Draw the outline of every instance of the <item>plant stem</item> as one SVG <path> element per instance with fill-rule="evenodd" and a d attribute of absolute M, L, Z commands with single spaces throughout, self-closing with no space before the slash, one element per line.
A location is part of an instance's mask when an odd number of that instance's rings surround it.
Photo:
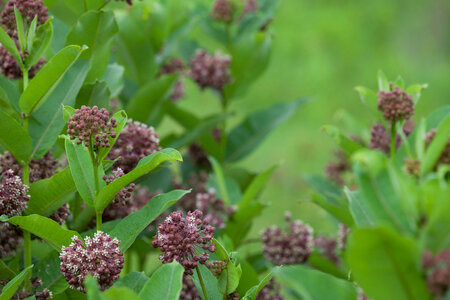
<path fill-rule="evenodd" d="M 396 123 L 393 119 L 391 122 L 391 137 L 390 154 L 390 155 L 392 159 L 395 155 L 396 147 Z"/>
<path fill-rule="evenodd" d="M 29 231 L 23 230 L 24 242 L 24 268 L 26 268 L 31 265 L 32 261 L 31 254 L 31 235 Z M 31 284 L 29 280 L 28 280 L 31 276 L 31 271 L 28 271 L 26 275 L 25 282 L 25 288 L 27 288 Z"/>
<path fill-rule="evenodd" d="M 103 212 L 100 211 L 96 212 L 96 227 L 97 231 L 101 231 L 102 229 L 102 213 Z"/>
<path fill-rule="evenodd" d="M 220 143 L 221 159 L 223 161 L 225 161 L 226 155 L 227 138 L 226 129 L 226 117 L 222 124 L 220 139 Z M 228 100 L 223 91 L 222 91 L 221 95 L 222 95 L 222 109 L 223 115 L 227 113 L 228 104 Z"/>
<path fill-rule="evenodd" d="M 203 293 L 205 298 L 205 300 L 209 300 L 206 290 L 205 286 L 200 270 L 198 266 L 196 266 L 196 270 L 199 278 L 200 284 L 202 288 Z"/>
<path fill-rule="evenodd" d="M 23 90 L 25 90 L 27 88 L 28 84 L 28 69 L 24 67 L 22 70 L 23 76 Z"/>
<path fill-rule="evenodd" d="M 84 0 L 84 9 L 86 13 L 88 11 L 87 0 Z"/>

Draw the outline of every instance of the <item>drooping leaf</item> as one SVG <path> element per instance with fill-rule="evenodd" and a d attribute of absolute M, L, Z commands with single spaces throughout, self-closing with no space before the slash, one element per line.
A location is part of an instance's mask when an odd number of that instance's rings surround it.
<path fill-rule="evenodd" d="M 378 299 L 396 299 L 400 300 L 429 299 L 431 298 L 426 286 L 425 280 L 422 276 L 419 267 L 421 259 L 417 244 L 410 238 L 403 236 L 389 228 L 382 227 L 373 229 L 354 229 L 350 236 L 347 245 L 346 258 L 349 266 L 356 281 L 361 287 L 369 298 Z"/>
<path fill-rule="evenodd" d="M 178 262 L 173 262 L 168 264 L 164 264 L 156 270 L 150 278 L 146 283 L 139 294 L 142 299 L 152 299 L 150 298 L 158 299 L 175 300 L 179 299 L 182 287 L 182 280 L 184 269 Z"/>
<path fill-rule="evenodd" d="M 127 216 L 118 223 L 110 233 L 112 235 L 116 237 L 121 241 L 120 245 L 121 251 L 126 251 L 133 243 L 139 234 L 154 220 L 164 211 L 178 201 L 182 197 L 190 191 L 183 190 L 173 190 L 173 191 L 155 196 L 141 209 Z"/>
<path fill-rule="evenodd" d="M 363 146 L 362 146 L 348 137 L 341 133 L 340 132 L 336 127 L 330 125 L 326 125 L 321 128 L 328 133 L 327 134 L 331 136 L 339 147 L 349 155 L 350 155 L 357 151 L 358 150 L 363 149 Z"/>
<path fill-rule="evenodd" d="M 20 162 L 27 161 L 32 151 L 32 142 L 29 136 L 22 126 L 18 123 L 16 119 L 9 115 L 4 111 L 0 110 L 0 144 L 5 148 Z"/>
<path fill-rule="evenodd" d="M 2 289 L 2 291 L 0 295 L 0 299 L 3 300 L 11 299 L 16 292 L 19 287 L 25 279 L 27 274 L 29 270 L 33 268 L 33 265 L 30 265 L 22 271 L 5 285 Z"/>
<path fill-rule="evenodd" d="M 269 107 L 253 113 L 248 116 L 244 121 L 233 129 L 229 134 L 226 155 L 226 162 L 234 162 L 239 160 L 250 154 L 265 138 L 271 131 L 280 125 L 296 112 L 297 109 L 308 101 L 307 99 L 301 99 L 283 103 L 278 103 Z"/>
<path fill-rule="evenodd" d="M 19 104 L 23 112 L 28 115 L 35 110 L 39 109 L 48 98 L 48 97 L 59 83 L 64 75 L 79 57 L 84 50 L 85 49 L 78 46 L 67 46 L 51 58 L 29 83 L 28 86 L 21 96 Z"/>

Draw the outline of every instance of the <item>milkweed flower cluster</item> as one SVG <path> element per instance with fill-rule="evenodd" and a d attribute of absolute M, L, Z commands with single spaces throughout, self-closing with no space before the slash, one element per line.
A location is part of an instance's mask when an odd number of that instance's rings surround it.
<path fill-rule="evenodd" d="M 185 268 L 185 274 L 192 275 L 194 270 L 198 265 L 198 263 L 205 264 L 209 257 L 208 251 L 215 252 L 215 245 L 211 243 L 214 237 L 215 228 L 209 224 L 209 219 L 202 220 L 203 215 L 201 211 L 197 210 L 193 212 L 188 212 L 186 217 L 183 217 L 183 213 L 179 211 L 173 212 L 159 225 L 157 233 L 151 245 L 155 248 L 159 248 L 163 253 L 159 257 L 163 263 L 170 263 L 176 260 Z"/>
<path fill-rule="evenodd" d="M 411 96 L 404 91 L 400 89 L 397 85 L 392 91 L 380 91 L 378 94 L 378 109 L 383 112 L 383 115 L 386 120 L 397 122 L 395 121 L 407 120 L 413 115 L 414 111 L 414 103 Z"/>
<path fill-rule="evenodd" d="M 87 147 L 93 146 L 95 152 L 100 147 L 110 147 L 109 137 L 114 138 L 116 137 L 116 133 L 114 129 L 118 126 L 114 117 L 109 120 L 109 112 L 104 108 L 100 109 L 96 106 L 90 107 L 83 105 L 80 109 L 76 109 L 74 115 L 68 120 L 68 129 L 67 131 L 71 140 L 77 139 L 77 144 L 83 144 Z"/>
<path fill-rule="evenodd" d="M 29 175 L 30 183 L 51 177 L 55 174 L 58 167 L 60 163 L 52 156 L 51 152 L 47 152 L 42 158 L 35 160 L 30 161 L 29 166 Z M 0 155 L 0 172 L 10 169 L 19 176 L 22 176 L 22 168 L 15 158 L 13 157 L 11 153 L 6 151 L 4 154 Z"/>
<path fill-rule="evenodd" d="M 338 185 L 344 185 L 344 181 L 343 177 L 344 173 L 351 170 L 351 166 L 347 159 L 345 155 L 342 151 L 337 151 L 335 154 L 337 160 L 329 163 L 326 167 L 326 174 L 329 179 L 334 182 Z"/>
<path fill-rule="evenodd" d="M 112 203 L 113 205 L 118 206 L 125 206 L 129 203 L 132 196 L 133 190 L 134 192 L 135 185 L 133 182 L 126 187 L 122 188 L 116 196 Z M 112 171 L 112 173 L 114 173 L 108 176 L 106 175 L 103 176 L 103 181 L 104 179 L 107 185 L 108 185 L 114 181 L 116 179 L 121 177 L 125 175 L 125 174 L 121 168 Z"/>
<path fill-rule="evenodd" d="M 228 23 L 232 21 L 232 4 L 230 0 L 215 0 L 212 5 L 211 16 L 212 19 Z"/>
<path fill-rule="evenodd" d="M 337 240 L 337 248 L 342 251 L 346 249 L 347 239 L 347 238 L 350 233 L 350 229 L 342 223 L 339 223 L 338 237 Z"/>
<path fill-rule="evenodd" d="M 14 5 L 19 10 L 25 23 L 29 25 L 33 20 L 36 15 L 37 21 L 37 26 L 44 24 L 48 18 L 48 8 L 44 6 L 43 0 L 10 0 L 5 6 L 4 10 L 1 14 L 1 18 L 0 23 L 6 30 L 9 35 L 14 38 L 18 38 L 14 8 Z"/>
<path fill-rule="evenodd" d="M 11 169 L 2 174 L 1 178 L 2 180 L 0 184 L 0 215 L 5 215 L 9 217 L 18 216 L 22 215 L 22 213 L 27 207 L 27 203 L 30 197 L 27 193 L 28 191 L 28 186 L 24 185 L 20 177 L 16 176 Z"/>
<path fill-rule="evenodd" d="M 23 239 L 20 230 L 8 223 L 0 223 L 0 257 L 1 259 L 12 256 L 17 252 L 18 248 L 21 244 Z"/>
<path fill-rule="evenodd" d="M 7 49 L 0 45 L 0 66 L 2 74 L 11 79 L 20 79 L 23 77 L 23 73 L 19 65 L 13 56 L 9 52 Z M 41 59 L 28 70 L 28 76 L 30 79 L 34 77 L 37 72 L 44 66 L 45 60 Z M 16 46 L 21 53 L 18 41 L 14 40 Z"/>
<path fill-rule="evenodd" d="M 450 164 L 450 138 L 448 138 L 447 142 L 435 165 L 435 170 L 439 165 Z M 426 134 L 425 141 L 427 147 L 430 145 L 435 136 L 437 131 L 436 129 L 432 129 Z"/>
<path fill-rule="evenodd" d="M 219 278 L 223 270 L 226 269 L 227 265 L 228 264 L 224 261 L 216 260 L 215 261 L 207 262 L 205 265 L 211 272 L 215 277 Z"/>
<path fill-rule="evenodd" d="M 67 203 L 65 203 L 51 215 L 48 217 L 61 225 L 65 222 L 70 214 L 69 204 Z"/>
<path fill-rule="evenodd" d="M 338 264 L 339 262 L 339 258 L 336 253 L 337 249 L 337 243 L 336 239 L 331 238 L 324 236 L 319 236 L 314 239 L 314 242 L 315 246 L 321 250 L 322 255 L 332 261 L 333 263 Z"/>
<path fill-rule="evenodd" d="M 145 124 L 136 121 L 128 120 L 127 122 L 127 126 L 123 129 L 107 157 L 108 159 L 113 160 L 120 158 L 114 165 L 114 167 L 119 167 L 126 173 L 132 171 L 137 165 L 140 159 L 160 150 L 159 143 L 159 137 L 153 127 L 149 127 Z"/>
<path fill-rule="evenodd" d="M 204 219 L 208 219 L 211 225 L 217 228 L 225 228 L 225 223 L 223 217 L 227 213 L 227 209 L 225 203 L 222 199 L 218 198 L 217 197 L 215 189 L 211 188 L 205 193 L 196 193 L 196 202 L 197 208 L 205 215 Z"/>
<path fill-rule="evenodd" d="M 443 299 L 446 294 L 448 293 L 450 285 L 450 249 L 446 249 L 435 255 L 428 251 L 424 253 L 423 260 L 423 264 L 424 268 L 428 270 L 428 276 L 427 280 L 428 290 L 435 295 L 435 299 Z"/>
<path fill-rule="evenodd" d="M 182 288 L 179 299 L 182 300 L 199 300 L 203 299 L 200 296 L 193 280 L 189 275 L 183 274 L 182 287 Z"/>
<path fill-rule="evenodd" d="M 97 279 L 100 289 L 104 290 L 113 284 L 115 280 L 119 279 L 119 274 L 123 266 L 124 259 L 123 254 L 119 247 L 120 242 L 117 238 L 113 238 L 107 234 L 97 230 L 93 238 L 89 237 L 85 237 L 83 242 L 78 236 L 73 236 L 71 244 L 67 247 L 63 247 L 60 256 L 61 263 L 60 270 L 72 289 L 76 289 L 85 292 L 84 283 L 89 273 Z"/>
<path fill-rule="evenodd" d="M 377 123 L 372 127 L 371 132 L 371 137 L 369 145 L 369 149 L 377 149 L 382 151 L 388 155 L 390 151 L 390 135 L 385 128 L 381 123 Z M 404 126 L 402 130 L 406 137 L 413 131 L 414 126 L 412 122 L 405 122 Z M 401 138 L 399 134 L 397 134 L 395 140 L 396 150 L 401 146 L 402 142 Z"/>
<path fill-rule="evenodd" d="M 206 183 L 208 179 L 208 175 L 205 171 L 201 171 L 198 173 L 190 173 L 188 181 L 187 185 L 173 180 L 172 184 L 175 189 L 187 189 L 191 188 L 193 190 L 185 195 L 177 202 L 175 206 L 179 209 L 185 212 L 194 211 L 197 207 L 197 199 L 196 195 L 199 193 L 207 193 Z"/>
<path fill-rule="evenodd" d="M 260 291 L 256 296 L 256 300 L 283 300 L 284 298 L 280 293 L 281 286 L 272 278 L 269 281 Z"/>
<path fill-rule="evenodd" d="M 223 55 L 219 50 L 213 55 L 209 54 L 207 51 L 198 49 L 196 52 L 190 63 L 190 76 L 198 85 L 202 89 L 209 87 L 213 88 L 217 90 L 222 90 L 225 85 L 231 81 L 230 74 L 230 69 L 231 57 L 228 55 Z"/>
<path fill-rule="evenodd" d="M 313 250 L 314 244 L 313 229 L 299 220 L 291 221 L 289 214 L 286 214 L 286 221 L 289 223 L 286 229 L 276 226 L 272 226 L 261 232 L 261 236 L 263 244 L 262 253 L 266 259 L 276 265 L 281 265 L 300 264 L 306 262 Z"/>
<path fill-rule="evenodd" d="M 184 64 L 182 60 L 177 58 L 173 58 L 162 66 L 161 70 L 159 74 L 160 76 L 166 74 L 174 74 L 181 73 L 183 72 L 185 68 Z M 172 93 L 170 97 L 173 102 L 175 102 L 184 97 L 184 85 L 182 80 L 178 79 L 173 88 L 173 89 Z"/>

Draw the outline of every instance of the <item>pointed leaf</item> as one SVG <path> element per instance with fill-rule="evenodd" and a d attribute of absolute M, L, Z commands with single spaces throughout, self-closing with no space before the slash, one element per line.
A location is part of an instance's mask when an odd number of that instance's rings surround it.
<path fill-rule="evenodd" d="M 0 144 L 10 152 L 20 163 L 23 161 L 27 161 L 30 156 L 32 149 L 32 142 L 28 134 L 16 120 L 5 112 L 0 109 Z"/>
<path fill-rule="evenodd" d="M 13 56 L 18 63 L 21 69 L 23 68 L 23 64 L 21 56 L 19 50 L 16 46 L 16 45 L 9 35 L 7 34 L 3 28 L 4 27 L 0 27 L 0 42 L 3 47 Z"/>
<path fill-rule="evenodd" d="M 29 270 L 34 267 L 32 266 L 34 265 L 30 265 L 22 271 L 15 277 L 4 286 L 0 295 L 0 299 L 3 300 L 11 299 L 14 295 L 22 283 L 25 279 Z"/>
<path fill-rule="evenodd" d="M 45 23 L 38 27 L 35 38 L 34 37 L 28 57 L 26 57 L 26 63 L 28 67 L 30 67 L 36 64 L 48 48 L 50 45 L 53 35 L 53 18 L 49 18 Z"/>
<path fill-rule="evenodd" d="M 174 262 L 163 265 L 156 270 L 144 286 L 139 295 L 143 299 L 158 299 L 175 300 L 179 299 L 182 287 L 182 280 L 184 269 L 178 262 Z"/>
<path fill-rule="evenodd" d="M 16 275 L 16 273 L 7 266 L 3 260 L 0 260 L 0 280 L 4 280 L 14 278 Z"/>
<path fill-rule="evenodd" d="M 248 290 L 242 299 L 243 300 L 255 300 L 257 295 L 262 288 L 268 283 L 273 276 L 272 273 L 269 273 L 261 280 L 259 284 L 255 286 Z"/>
<path fill-rule="evenodd" d="M 220 164 L 214 157 L 210 156 L 209 160 L 211 163 L 217 182 L 220 194 L 225 203 L 228 204 L 230 203 L 225 177 L 222 168 Z"/>
<path fill-rule="evenodd" d="M 427 150 L 426 151 L 424 160 L 421 166 L 421 173 L 422 175 L 432 170 L 447 144 L 450 134 L 450 114 L 440 124 L 434 137 Z"/>

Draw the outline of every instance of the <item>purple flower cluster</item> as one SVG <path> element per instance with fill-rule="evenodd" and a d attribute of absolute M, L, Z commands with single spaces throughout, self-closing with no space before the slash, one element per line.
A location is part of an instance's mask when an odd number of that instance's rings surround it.
<path fill-rule="evenodd" d="M 205 265 L 211 272 L 215 277 L 219 278 L 223 270 L 226 269 L 227 265 L 227 263 L 223 261 L 215 260 L 216 261 L 207 262 Z"/>
<path fill-rule="evenodd" d="M 117 238 L 113 238 L 107 234 L 97 230 L 93 238 L 85 237 L 83 241 L 76 236 L 72 238 L 72 243 L 67 247 L 63 246 L 60 256 L 61 261 L 60 270 L 72 289 L 76 289 L 85 292 L 84 282 L 89 273 L 97 279 L 100 289 L 104 290 L 113 284 L 113 282 L 119 278 L 119 274 L 123 266 L 124 259 L 123 254 L 119 247 L 120 242 Z"/>
<path fill-rule="evenodd" d="M 256 0 L 247 0 L 244 7 L 242 15 L 244 16 L 250 13 L 253 13 L 257 11 L 258 9 L 258 4 Z"/>
<path fill-rule="evenodd" d="M 225 224 L 223 216 L 227 214 L 227 209 L 225 203 L 222 199 L 217 198 L 215 189 L 211 188 L 205 193 L 196 193 L 196 205 L 199 210 L 205 215 L 204 219 L 208 219 L 211 225 L 217 228 L 224 228 Z"/>
<path fill-rule="evenodd" d="M 111 160 L 114 160 L 120 157 L 119 161 L 114 164 L 114 167 L 119 167 L 127 173 L 134 169 L 140 160 L 140 159 L 162 149 L 159 146 L 159 135 L 155 132 L 153 127 L 149 127 L 145 124 L 136 121 L 128 120 L 127 126 L 122 131 L 111 150 L 107 158 Z"/>
<path fill-rule="evenodd" d="M 14 38 L 18 37 L 16 25 L 16 20 L 14 10 L 14 5 L 19 10 L 22 16 L 24 22 L 29 25 L 33 20 L 36 15 L 37 19 L 37 26 L 44 24 L 48 18 L 48 8 L 44 6 L 43 0 L 9 0 L 0 16 L 1 18 L 0 23 L 6 30 L 9 35 Z"/>
<path fill-rule="evenodd" d="M 19 65 L 13 56 L 2 46 L 0 46 L 0 66 L 2 74 L 11 79 L 22 79 L 23 75 L 22 71 Z M 40 59 L 36 64 L 29 69 L 28 76 L 30 79 L 34 77 L 37 72 L 42 68 L 46 60 Z M 13 39 L 20 53 L 19 45 L 18 41 L 15 39 Z"/>
<path fill-rule="evenodd" d="M 198 167 L 204 169 L 210 169 L 211 165 L 207 154 L 201 145 L 197 143 L 194 143 L 189 146 L 188 150 L 188 154 L 193 163 Z"/>
<path fill-rule="evenodd" d="M 387 154 L 391 153 L 390 152 L 390 135 L 382 124 L 379 123 L 374 125 L 371 131 L 371 138 L 369 148 L 373 149 L 377 149 L 382 151 Z M 412 131 L 414 127 L 413 122 L 405 122 L 403 129 L 405 136 L 409 136 Z M 398 149 L 402 143 L 401 137 L 397 133 L 395 141 L 396 149 Z"/>
<path fill-rule="evenodd" d="M 337 242 L 337 248 L 341 251 L 346 250 L 347 238 L 350 233 L 350 229 L 343 224 L 344 223 L 339 223 L 339 228 Z"/>
<path fill-rule="evenodd" d="M 30 183 L 51 177 L 55 174 L 57 169 L 60 165 L 50 152 L 48 152 L 41 158 L 36 160 L 32 160 L 29 164 L 29 175 Z M 14 158 L 10 152 L 6 152 L 2 155 L 0 155 L 0 173 L 9 169 L 13 170 L 14 174 L 17 174 L 18 176 L 22 176 L 22 168 L 15 158 Z"/>
<path fill-rule="evenodd" d="M 12 170 L 8 170 L 1 175 L 2 180 L 0 184 L 0 215 L 5 215 L 9 217 L 18 216 L 22 215 L 22 213 L 27 207 L 27 203 L 30 197 L 27 193 L 28 191 L 28 186 L 24 185 L 20 177 L 16 176 Z"/>
<path fill-rule="evenodd" d="M 269 281 L 260 291 L 256 296 L 256 300 L 283 300 L 284 298 L 280 293 L 280 289 L 281 289 L 280 285 L 273 278 L 269 280 Z"/>
<path fill-rule="evenodd" d="M 133 192 L 135 187 L 135 183 L 131 183 L 131 184 L 126 187 L 125 187 L 119 191 L 112 203 L 114 205 L 117 207 L 120 206 L 127 206 L 130 201 Z M 106 175 L 103 176 L 103 180 L 105 180 L 107 185 L 111 183 L 116 179 L 123 176 L 125 174 L 121 168 L 112 171 L 112 173 L 114 173 L 108 176 Z"/>
<path fill-rule="evenodd" d="M 404 91 L 400 89 L 397 85 L 392 91 L 380 91 L 378 94 L 378 109 L 383 112 L 383 115 L 386 120 L 397 122 L 395 121 L 407 120 L 413 115 L 414 111 L 414 103 L 411 96 Z"/>
<path fill-rule="evenodd" d="M 200 300 L 202 299 L 199 294 L 192 278 L 188 275 L 184 274 L 182 284 L 183 284 L 179 299 L 182 300 Z"/>
<path fill-rule="evenodd" d="M 430 292 L 435 295 L 435 299 L 443 299 L 450 289 L 450 249 L 446 249 L 435 255 L 428 251 L 424 253 L 423 258 L 423 266 L 428 272 L 427 284 Z"/>
<path fill-rule="evenodd" d="M 206 184 L 208 177 L 208 173 L 202 171 L 198 173 L 191 173 L 189 177 L 188 183 L 189 184 L 185 185 L 179 182 L 173 182 L 173 187 L 176 189 L 187 189 L 191 188 L 192 192 L 185 195 L 177 202 L 176 207 L 184 211 L 185 212 L 190 211 L 194 211 L 197 207 L 197 199 L 196 195 L 199 193 L 207 193 Z"/>
<path fill-rule="evenodd" d="M 185 269 L 185 274 L 189 275 L 193 275 L 193 269 L 197 267 L 198 263 L 205 264 L 209 258 L 209 254 L 205 251 L 215 252 L 215 245 L 211 243 L 214 236 L 215 228 L 209 225 L 209 221 L 201 219 L 203 215 L 201 211 L 196 210 L 193 212 L 188 212 L 186 217 L 183 217 L 183 213 L 180 211 L 173 212 L 165 219 L 163 223 L 158 225 L 158 230 L 152 245 L 155 249 L 159 247 L 163 253 L 159 257 L 163 263 L 169 263 L 175 260 L 179 262 Z"/>
<path fill-rule="evenodd" d="M 445 146 L 435 165 L 435 170 L 440 165 L 450 164 L 450 137 L 449 137 Z M 432 129 L 427 133 L 425 138 L 426 146 L 428 147 L 434 138 L 436 134 L 437 130 L 436 129 Z"/>
<path fill-rule="evenodd" d="M 212 19 L 228 23 L 232 21 L 233 13 L 233 9 L 231 0 L 215 0 L 212 5 L 211 16 Z"/>
<path fill-rule="evenodd" d="M 351 170 L 351 166 L 347 159 L 345 155 L 342 151 L 336 151 L 335 154 L 337 161 L 330 162 L 326 167 L 326 174 L 329 179 L 337 184 L 341 186 L 344 185 L 344 181 L 343 177 L 345 173 Z"/>
<path fill-rule="evenodd" d="M 100 109 L 96 106 L 90 107 L 83 105 L 80 109 L 76 109 L 75 114 L 68 120 L 68 129 L 67 131 L 71 140 L 77 139 L 77 144 L 83 144 L 87 147 L 93 146 L 95 151 L 100 147 L 110 147 L 110 145 L 108 137 L 115 138 L 117 133 L 114 130 L 117 126 L 115 118 L 109 119 L 109 112 L 104 108 Z"/>
<path fill-rule="evenodd" d="M 207 87 L 210 87 L 220 91 L 231 80 L 230 75 L 230 69 L 231 57 L 228 55 L 222 55 L 218 50 L 214 55 L 210 55 L 207 51 L 198 49 L 196 52 L 190 63 L 190 77 L 203 89 Z"/>
<path fill-rule="evenodd" d="M 183 72 L 185 68 L 184 64 L 182 60 L 177 58 L 174 58 L 169 61 L 163 65 L 159 73 L 159 76 L 166 74 L 174 74 L 181 73 Z M 171 95 L 170 97 L 173 102 L 176 102 L 183 97 L 184 97 L 184 85 L 180 77 L 176 82 Z"/>
<path fill-rule="evenodd" d="M 65 203 L 51 215 L 48 217 L 61 225 L 65 222 L 70 214 L 69 204 L 67 203 Z"/>
<path fill-rule="evenodd" d="M 14 226 L 8 223 L 0 223 L 0 259 L 12 256 L 16 253 L 18 248 L 22 242 L 22 236 L 20 231 Z"/>
<path fill-rule="evenodd" d="M 31 285 L 26 288 L 23 290 L 19 289 L 12 297 L 11 300 L 16 300 L 31 299 L 42 300 L 53 299 L 53 296 L 51 291 L 50 291 L 46 288 L 40 291 L 36 291 L 42 284 L 42 280 L 37 277 L 33 277 L 29 279 Z M 0 282 L 0 294 L 2 289 L 1 287 L 3 287 L 9 282 L 2 280 Z"/>
<path fill-rule="evenodd" d="M 290 215 L 286 215 L 286 221 L 290 223 L 285 230 L 278 226 L 272 226 L 264 230 L 261 234 L 263 245 L 262 253 L 266 259 L 276 265 L 300 264 L 307 261 L 312 251 L 314 246 L 313 229 L 299 220 L 293 221 L 290 220 Z"/>
<path fill-rule="evenodd" d="M 314 243 L 317 248 L 319 248 L 323 256 L 327 258 L 333 262 L 333 263 L 338 264 L 339 262 L 339 257 L 338 257 L 336 252 L 337 248 L 337 243 L 336 239 L 331 238 L 324 236 L 319 236 L 314 239 Z"/>

